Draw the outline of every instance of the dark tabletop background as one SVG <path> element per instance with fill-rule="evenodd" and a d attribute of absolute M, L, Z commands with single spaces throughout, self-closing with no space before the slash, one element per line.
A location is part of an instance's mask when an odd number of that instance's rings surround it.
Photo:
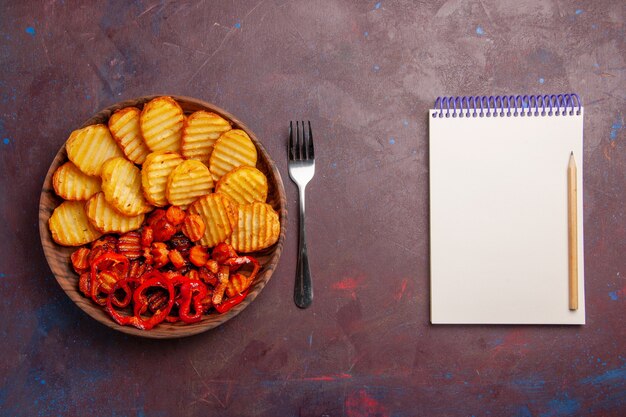
<path fill-rule="evenodd" d="M 87 415 L 110 416 L 370 416 L 619 416 L 626 410 L 626 222 L 626 75 L 625 6 L 623 1 L 337 1 L 122 1 L 2 1 L 0 19 L 0 350 L 0 414 L 27 416 Z M 255 132 L 276 161 L 285 182 L 290 211 L 286 244 L 279 267 L 262 293 L 242 314 L 219 328 L 191 338 L 166 341 L 143 340 L 114 332 L 81 312 L 60 289 L 49 269 L 40 246 L 37 222 L 39 193 L 50 162 L 70 132 L 98 110 L 120 100 L 156 93 L 189 95 L 212 102 L 235 114 Z M 583 326 L 433 326 L 429 324 L 428 110 L 438 95 L 566 93 L 579 92 L 585 104 L 584 207 L 587 324 Z M 309 310 L 297 310 L 292 300 L 297 237 L 296 188 L 287 175 L 285 144 L 288 121 L 297 118 L 311 119 L 316 137 L 316 175 L 308 188 L 308 233 L 316 299 Z"/>

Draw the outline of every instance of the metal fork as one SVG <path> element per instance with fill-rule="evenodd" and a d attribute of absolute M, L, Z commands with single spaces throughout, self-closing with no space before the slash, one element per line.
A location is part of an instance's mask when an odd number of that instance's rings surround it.
<path fill-rule="evenodd" d="M 305 188 L 309 181 L 313 178 L 315 170 L 315 163 L 312 131 L 310 121 L 308 121 L 308 136 L 306 132 L 304 121 L 300 122 L 296 121 L 295 138 L 295 144 L 294 139 L 293 121 L 289 124 L 289 146 L 288 148 L 289 160 L 288 168 L 291 179 L 297 184 L 299 191 L 299 246 L 294 293 L 294 300 L 296 305 L 301 308 L 306 308 L 312 303 L 313 297 L 313 291 L 307 251 L 305 228 Z"/>

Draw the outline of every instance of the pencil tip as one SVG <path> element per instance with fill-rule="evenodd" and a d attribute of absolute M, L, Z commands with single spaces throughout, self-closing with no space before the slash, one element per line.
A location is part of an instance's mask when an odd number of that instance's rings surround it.
<path fill-rule="evenodd" d="M 572 150 L 570 155 L 573 156 L 573 152 Z"/>

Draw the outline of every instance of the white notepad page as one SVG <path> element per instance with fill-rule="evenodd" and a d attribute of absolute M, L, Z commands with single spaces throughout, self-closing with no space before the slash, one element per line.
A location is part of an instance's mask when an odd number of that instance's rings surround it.
<path fill-rule="evenodd" d="M 496 117 L 432 117 L 439 110 L 430 110 L 430 223 L 431 245 L 431 323 L 436 324 L 452 323 L 533 324 L 585 324 L 583 241 L 583 113 L 581 108 L 580 115 Z M 578 310 L 570 312 L 568 301 L 568 215 L 567 167 L 572 150 L 577 164 L 578 244 Z"/>

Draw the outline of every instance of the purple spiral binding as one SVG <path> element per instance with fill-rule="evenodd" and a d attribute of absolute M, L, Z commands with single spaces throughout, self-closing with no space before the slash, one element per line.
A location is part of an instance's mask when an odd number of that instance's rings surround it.
<path fill-rule="evenodd" d="M 431 116 L 435 118 L 452 117 L 507 117 L 552 116 L 580 115 L 582 106 L 579 96 L 573 92 L 569 94 L 544 95 L 474 96 L 438 97 L 435 101 L 435 111 Z"/>

